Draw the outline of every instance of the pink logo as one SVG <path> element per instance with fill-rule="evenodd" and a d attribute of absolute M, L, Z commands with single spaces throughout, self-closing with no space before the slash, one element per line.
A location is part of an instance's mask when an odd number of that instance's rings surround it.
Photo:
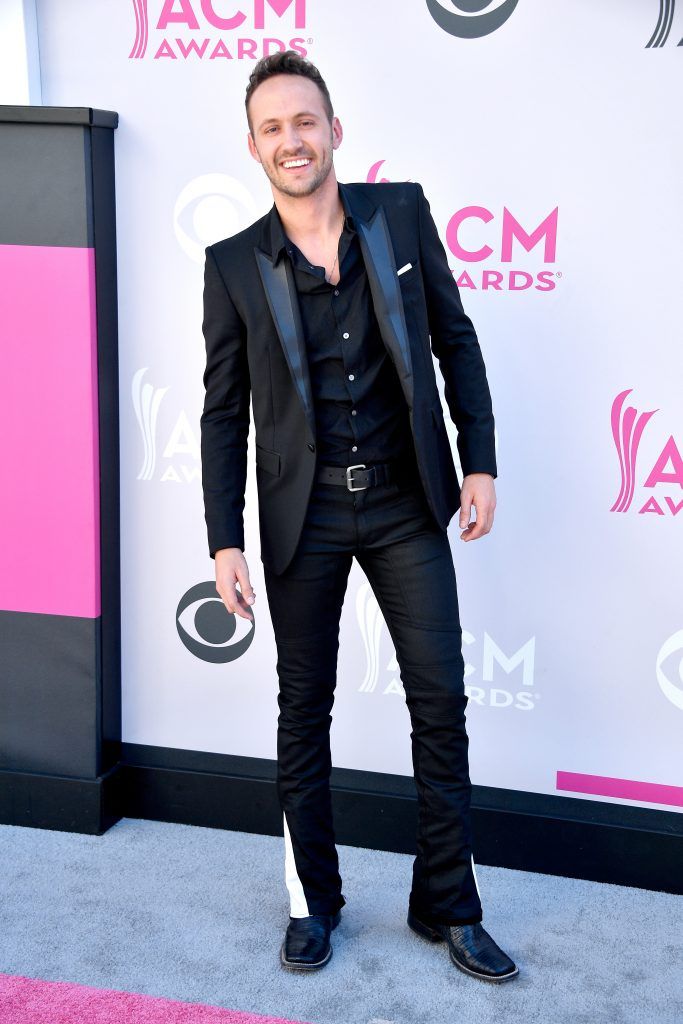
<path fill-rule="evenodd" d="M 366 183 L 385 183 L 391 180 L 385 177 L 378 178 L 379 171 L 385 162 L 385 158 L 373 164 L 368 171 L 366 178 Z M 408 181 L 413 179 L 404 179 Z"/>
<path fill-rule="evenodd" d="M 277 50 L 294 49 L 305 57 L 304 38 L 295 38 L 285 41 L 275 38 L 254 39 L 241 37 L 224 40 L 216 32 L 234 32 L 245 25 L 257 32 L 267 31 L 275 18 L 282 19 L 288 16 L 295 29 L 306 29 L 306 0 L 241 0 L 249 13 L 238 10 L 228 17 L 216 11 L 216 0 L 156 0 L 161 8 L 155 27 L 157 32 L 174 32 L 174 37 L 164 35 L 159 41 L 152 58 L 188 59 L 192 54 L 198 59 L 228 59 L 257 58 Z M 129 58 L 142 59 L 147 51 L 150 23 L 147 0 L 132 0 L 136 25 L 136 34 Z M 203 31 L 203 38 L 185 35 Z"/>
<path fill-rule="evenodd" d="M 509 264 L 522 253 L 531 254 L 537 260 L 539 253 L 544 264 L 554 264 L 556 260 L 558 232 L 558 206 L 536 224 L 525 227 L 507 207 L 503 207 L 498 249 L 494 249 L 490 244 L 483 244 L 475 249 L 468 249 L 460 239 L 462 225 L 472 228 L 472 221 L 487 225 L 496 220 L 494 213 L 482 206 L 471 205 L 457 210 L 450 218 L 446 226 L 445 234 L 447 247 L 456 259 L 469 264 L 479 264 L 492 259 L 502 264 Z M 526 269 L 510 268 L 503 270 L 482 267 L 478 283 L 473 272 L 462 270 L 455 279 L 459 288 L 517 292 L 534 288 L 538 291 L 550 291 L 555 289 L 558 280 L 562 275 L 560 271 L 542 269 L 534 273 Z M 378 176 L 385 161 L 379 160 L 371 165 L 366 178 L 367 183 L 386 182 L 391 179 Z M 495 234 L 495 225 L 487 235 Z"/>
<path fill-rule="evenodd" d="M 373 164 L 370 168 L 367 175 L 366 180 L 367 183 L 376 183 L 378 180 L 377 174 L 378 175 L 380 169 L 386 160 L 382 159 Z M 383 177 L 378 181 L 381 183 L 389 182 L 390 179 Z"/>
<path fill-rule="evenodd" d="M 613 438 L 619 460 L 621 484 L 616 500 L 609 511 L 626 512 L 632 504 L 636 482 L 636 473 L 638 453 L 645 428 L 657 409 L 641 413 L 633 406 L 625 406 L 626 399 L 633 389 L 626 389 L 615 397 L 611 410 L 611 424 Z M 660 485 L 677 485 L 683 490 L 683 458 L 672 434 L 665 442 L 643 484 L 647 488 L 654 488 Z M 674 516 L 683 508 L 683 500 L 677 502 L 668 494 L 659 499 L 653 495 L 638 510 L 640 515 L 648 512 L 663 516 L 670 514 Z"/>
<path fill-rule="evenodd" d="M 543 240 L 543 259 L 545 263 L 555 262 L 557 242 L 557 223 L 558 211 L 557 207 L 537 226 L 528 233 L 510 211 L 504 206 L 501 233 L 500 262 L 512 262 L 513 241 L 517 240 L 526 252 L 530 252 Z M 446 229 L 446 237 L 449 249 L 459 259 L 466 262 L 479 262 L 487 259 L 494 254 L 494 249 L 487 244 L 475 251 L 469 251 L 460 244 L 458 237 L 459 227 L 468 219 L 473 218 L 488 223 L 494 219 L 494 214 L 484 207 L 470 206 L 457 211 L 451 218 Z"/>
<path fill-rule="evenodd" d="M 134 44 L 129 56 L 131 58 L 139 58 L 143 57 L 146 51 L 149 28 L 149 22 L 147 4 L 147 0 L 133 0 L 136 22 L 136 34 Z"/>
<path fill-rule="evenodd" d="M 484 207 L 474 205 L 462 208 L 452 215 L 446 227 L 446 241 L 449 249 L 458 260 L 477 265 L 493 258 L 502 264 L 509 264 L 523 252 L 537 256 L 536 250 L 540 248 L 543 263 L 547 264 L 556 262 L 558 223 L 558 206 L 528 231 L 507 207 L 503 208 L 497 252 L 490 244 L 485 244 L 474 250 L 466 248 L 460 240 L 460 230 L 466 222 L 473 220 L 486 224 L 496 220 L 494 213 Z M 506 291 L 525 291 L 532 287 L 539 291 L 555 290 L 557 273 L 550 270 L 540 270 L 535 274 L 528 270 L 519 268 L 505 270 L 482 268 L 479 287 L 483 290 Z M 478 286 L 472 273 L 464 269 L 455 280 L 460 288 L 476 290 Z"/>

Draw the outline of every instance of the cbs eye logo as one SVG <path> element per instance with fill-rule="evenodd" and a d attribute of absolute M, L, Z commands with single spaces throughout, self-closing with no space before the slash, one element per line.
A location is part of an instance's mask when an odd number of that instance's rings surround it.
<path fill-rule="evenodd" d="M 198 263 L 203 263 L 205 247 L 219 239 L 231 236 L 250 224 L 258 215 L 257 207 L 247 188 L 238 180 L 222 173 L 209 173 L 194 178 L 183 187 L 176 200 L 173 213 L 173 228 L 177 242 L 188 257 Z"/>
<path fill-rule="evenodd" d="M 465 39 L 480 38 L 493 32 L 502 26 L 509 18 L 517 5 L 518 0 L 505 0 L 497 6 L 492 6 L 492 0 L 449 0 L 451 6 L 456 8 L 456 13 L 450 10 L 437 0 L 426 0 L 429 12 L 436 23 L 449 34 Z"/>
<path fill-rule="evenodd" d="M 181 641 L 191 654 L 203 661 L 214 664 L 225 664 L 236 660 L 244 654 L 252 643 L 256 625 L 241 617 L 228 612 L 216 589 L 215 582 L 203 582 L 193 587 L 184 594 L 178 605 L 176 615 L 176 627 Z"/>
<path fill-rule="evenodd" d="M 674 706 L 683 711 L 683 630 L 679 630 L 667 639 L 658 652 L 656 663 L 656 670 L 657 678 L 661 691 Z M 669 678 L 664 670 L 664 664 L 670 659 L 673 663 L 670 668 L 667 664 L 667 670 L 675 678 Z"/>

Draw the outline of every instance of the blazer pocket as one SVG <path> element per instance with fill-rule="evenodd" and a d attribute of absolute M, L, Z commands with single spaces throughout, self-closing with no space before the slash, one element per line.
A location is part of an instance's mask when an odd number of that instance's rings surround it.
<path fill-rule="evenodd" d="M 419 303 L 423 302 L 423 292 L 420 265 L 418 258 L 414 258 L 405 263 L 411 263 L 410 269 L 406 270 L 395 278 L 397 282 L 403 300 L 407 303 Z M 398 267 L 399 270 L 404 264 Z"/>
<path fill-rule="evenodd" d="M 266 448 L 255 442 L 255 457 L 256 465 L 267 472 L 276 476 L 280 476 L 280 453 Z"/>
<path fill-rule="evenodd" d="M 413 258 L 403 260 L 403 263 L 397 264 L 397 278 L 402 281 L 406 278 L 414 276 L 419 264 L 419 261 L 417 257 L 411 257 Z"/>

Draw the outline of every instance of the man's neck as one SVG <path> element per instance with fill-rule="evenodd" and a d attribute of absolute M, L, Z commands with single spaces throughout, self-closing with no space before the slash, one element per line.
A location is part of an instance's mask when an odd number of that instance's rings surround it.
<path fill-rule="evenodd" d="M 337 180 L 333 168 L 322 185 L 311 195 L 300 197 L 294 197 L 278 192 L 274 194 L 275 204 L 285 231 L 290 237 L 307 238 L 325 238 L 338 230 L 340 218 L 343 213 L 343 208 L 339 195 Z"/>

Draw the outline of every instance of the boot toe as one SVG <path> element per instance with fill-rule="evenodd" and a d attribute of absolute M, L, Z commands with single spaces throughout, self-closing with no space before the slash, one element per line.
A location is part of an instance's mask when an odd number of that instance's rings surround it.
<path fill-rule="evenodd" d="M 516 976 L 519 972 L 515 963 L 498 945 L 479 922 L 474 924 L 447 926 L 448 932 L 447 938 L 451 960 L 461 969 L 485 980 L 498 981 L 508 980 Z"/>
<path fill-rule="evenodd" d="M 447 941 L 450 959 L 463 972 L 487 981 L 500 982 L 512 979 L 519 974 L 519 969 L 511 958 L 503 951 L 479 922 L 471 924 L 451 925 L 426 921 L 409 910 L 408 923 L 413 931 L 432 942 Z"/>
<path fill-rule="evenodd" d="M 301 918 L 290 918 L 280 955 L 282 965 L 291 969 L 312 970 L 322 968 L 332 956 L 332 947 L 330 941 L 330 933 L 340 922 L 342 912 L 338 911 L 335 915 L 311 915 Z"/>

